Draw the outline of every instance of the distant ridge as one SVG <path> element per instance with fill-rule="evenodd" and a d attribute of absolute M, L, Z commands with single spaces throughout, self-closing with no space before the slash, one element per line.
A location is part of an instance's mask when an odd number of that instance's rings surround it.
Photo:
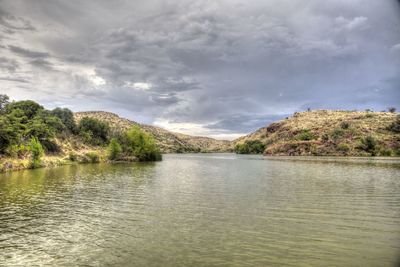
<path fill-rule="evenodd" d="M 225 140 L 217 140 L 212 138 L 206 137 L 193 136 L 171 132 L 159 127 L 138 123 L 128 119 L 119 117 L 118 115 L 110 112 L 98 111 L 86 111 L 84 112 L 77 112 L 74 114 L 77 122 L 84 117 L 92 117 L 108 123 L 113 131 L 113 129 L 125 130 L 130 128 L 134 125 L 138 125 L 141 129 L 154 136 L 160 149 L 163 153 L 177 153 L 200 152 L 227 152 L 232 151 L 232 142 Z"/>

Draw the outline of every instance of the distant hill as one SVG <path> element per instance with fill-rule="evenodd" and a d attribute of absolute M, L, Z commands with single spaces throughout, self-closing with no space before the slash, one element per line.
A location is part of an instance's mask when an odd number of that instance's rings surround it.
<path fill-rule="evenodd" d="M 138 125 L 143 130 L 152 135 L 156 140 L 158 146 L 163 153 L 176 153 L 199 152 L 225 152 L 232 151 L 232 142 L 224 140 L 217 140 L 212 138 L 195 136 L 191 136 L 183 134 L 171 132 L 159 127 L 142 124 L 120 117 L 113 113 L 101 111 L 90 111 L 86 112 L 78 112 L 74 114 L 77 122 L 84 117 L 92 117 L 108 123 L 112 129 L 125 130 L 130 128 L 134 125 Z"/>
<path fill-rule="evenodd" d="M 251 134 L 234 140 L 234 144 L 242 144 L 247 140 L 257 140 L 262 142 L 265 146 L 264 155 L 323 155 L 346 156 L 369 156 L 373 155 L 386 156 L 400 156 L 400 132 L 391 127 L 397 121 L 398 128 L 399 118 L 396 113 L 382 112 L 335 111 L 327 110 L 316 110 L 307 112 L 295 113 L 293 116 L 259 129 Z"/>

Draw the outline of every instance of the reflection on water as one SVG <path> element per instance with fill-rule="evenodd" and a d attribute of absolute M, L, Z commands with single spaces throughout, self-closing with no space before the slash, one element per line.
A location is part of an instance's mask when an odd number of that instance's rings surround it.
<path fill-rule="evenodd" d="M 81 165 L 17 172 L 0 175 L 0 266 L 29 266 L 38 265 L 61 266 L 106 266 L 110 265 L 127 266 L 303 266 L 395 266 L 400 252 L 400 159 L 293 158 L 249 156 L 238 156 L 230 154 L 188 155 L 165 155 L 162 162 L 145 164 Z"/>

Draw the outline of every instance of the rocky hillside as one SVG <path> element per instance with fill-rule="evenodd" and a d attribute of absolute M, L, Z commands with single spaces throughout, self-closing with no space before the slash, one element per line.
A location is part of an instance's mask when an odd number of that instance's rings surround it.
<path fill-rule="evenodd" d="M 400 119 L 396 113 L 382 112 L 333 111 L 325 110 L 317 110 L 306 112 L 296 113 L 291 117 L 278 122 L 273 123 L 266 127 L 261 128 L 253 133 L 235 140 L 234 144 L 241 144 L 248 140 L 257 140 L 262 142 L 265 146 L 264 155 L 324 155 L 347 156 L 369 156 L 373 155 L 386 156 L 400 156 L 400 133 L 398 128 Z"/>
<path fill-rule="evenodd" d="M 142 124 L 120 117 L 114 113 L 99 111 L 91 111 L 89 112 L 79 112 L 75 113 L 75 118 L 77 122 L 83 117 L 92 117 L 106 122 L 110 125 L 112 130 L 115 129 L 124 130 L 128 129 L 134 125 L 138 125 L 141 129 L 154 136 L 158 145 L 163 153 L 190 152 L 226 152 L 232 150 L 232 144 L 230 141 L 213 139 L 205 137 L 191 136 L 168 131 L 159 127 Z"/>

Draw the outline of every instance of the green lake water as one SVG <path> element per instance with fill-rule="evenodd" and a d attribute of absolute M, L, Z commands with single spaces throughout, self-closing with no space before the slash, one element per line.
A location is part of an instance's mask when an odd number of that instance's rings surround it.
<path fill-rule="evenodd" d="M 106 165 L 96 164 L 66 166 L 49 169 L 28 170 L 0 175 L 0 266 L 364 266 L 398 266 L 400 258 L 400 159 L 320 158 L 264 158 L 260 156 L 243 156 L 231 154 L 190 154 L 186 155 L 164 155 L 163 162 Z"/>

